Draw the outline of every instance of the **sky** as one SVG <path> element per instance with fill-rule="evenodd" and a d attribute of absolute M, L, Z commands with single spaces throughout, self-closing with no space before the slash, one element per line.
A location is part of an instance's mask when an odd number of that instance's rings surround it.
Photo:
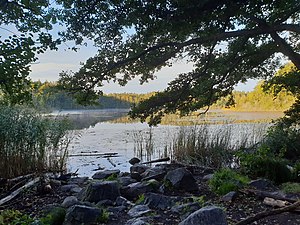
<path fill-rule="evenodd" d="M 71 70 L 75 72 L 80 68 L 80 63 L 86 61 L 90 57 L 94 56 L 97 51 L 94 47 L 90 46 L 86 47 L 82 45 L 81 49 L 77 52 L 68 49 L 67 46 L 61 46 L 58 51 L 48 51 L 43 54 L 38 56 L 39 60 L 31 65 L 31 72 L 30 76 L 33 81 L 41 80 L 42 82 L 47 81 L 57 81 L 59 77 L 59 73 L 64 70 L 64 71 Z M 176 62 L 171 68 L 167 67 L 156 73 L 157 79 L 150 81 L 140 86 L 138 79 L 132 80 L 124 87 L 119 86 L 119 85 L 112 82 L 105 84 L 102 89 L 106 94 L 111 93 L 121 93 L 125 92 L 130 93 L 145 93 L 153 91 L 160 91 L 166 88 L 168 83 L 169 82 L 174 79 L 175 75 L 181 73 L 188 72 L 192 69 L 191 65 L 184 62 Z M 240 84 L 234 89 L 242 91 L 251 91 L 258 82 L 254 80 L 250 80 L 245 84 Z"/>

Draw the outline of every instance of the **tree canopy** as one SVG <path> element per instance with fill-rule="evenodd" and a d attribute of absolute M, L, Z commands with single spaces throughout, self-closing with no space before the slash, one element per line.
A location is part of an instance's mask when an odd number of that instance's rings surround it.
<path fill-rule="evenodd" d="M 165 113 L 171 113 L 178 110 L 184 114 L 212 104 L 218 99 L 231 93 L 238 82 L 243 82 L 250 78 L 266 78 L 272 76 L 276 70 L 287 60 L 292 61 L 297 69 L 297 75 L 300 68 L 299 41 L 300 26 L 299 22 L 300 2 L 296 0 L 225 0 L 217 1 L 205 0 L 201 1 L 195 0 L 186 1 L 178 0 L 156 0 L 152 1 L 138 0 L 106 0 L 102 1 L 56 0 L 54 6 L 46 6 L 47 10 L 51 12 L 46 19 L 50 24 L 56 22 L 54 18 L 64 25 L 60 34 L 61 40 L 75 40 L 75 44 L 84 44 L 86 40 L 91 39 L 99 49 L 98 53 L 87 61 L 78 72 L 62 72 L 60 81 L 63 86 L 74 92 L 79 102 L 88 103 L 96 99 L 97 94 L 101 93 L 101 87 L 109 80 L 124 85 L 136 76 L 143 83 L 155 78 L 155 72 L 166 66 L 170 66 L 178 60 L 185 60 L 195 65 L 190 72 L 181 74 L 174 74 L 174 80 L 162 91 L 135 106 L 130 113 L 132 117 L 138 117 L 143 121 L 150 117 L 150 124 L 157 124 Z M 0 1 L 17 7 L 29 1 Z M 33 3 L 39 11 L 43 9 L 43 3 L 48 2 L 41 0 Z M 45 27 L 48 23 L 34 23 L 34 27 Z M 16 20 L 22 24 L 29 23 L 24 16 L 23 20 Z M 30 9 L 20 6 L 23 10 L 33 13 Z"/>

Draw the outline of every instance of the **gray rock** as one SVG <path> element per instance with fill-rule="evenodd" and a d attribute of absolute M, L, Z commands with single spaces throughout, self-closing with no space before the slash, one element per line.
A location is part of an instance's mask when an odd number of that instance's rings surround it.
<path fill-rule="evenodd" d="M 114 175 L 117 176 L 120 172 L 120 170 L 103 170 L 105 171 L 100 171 L 96 173 L 91 177 L 94 179 L 105 179 L 109 177 Z"/>
<path fill-rule="evenodd" d="M 153 209 L 156 209 L 165 210 L 174 206 L 177 200 L 177 198 L 154 193 L 147 193 L 143 196 L 145 196 L 145 200 L 144 204 L 148 206 Z"/>
<path fill-rule="evenodd" d="M 215 174 L 208 174 L 204 176 L 203 176 L 202 180 L 204 181 L 208 181 L 212 179 L 214 175 Z"/>
<path fill-rule="evenodd" d="M 119 177 L 118 179 L 119 183 L 123 186 L 126 186 L 133 183 L 137 182 L 137 180 L 130 177 Z"/>
<path fill-rule="evenodd" d="M 165 178 L 165 180 L 170 182 L 173 188 L 182 190 L 187 191 L 198 191 L 199 189 L 195 179 L 193 176 L 187 169 L 183 168 L 179 168 L 168 172 Z"/>
<path fill-rule="evenodd" d="M 84 225 L 91 224 L 95 224 L 102 213 L 102 210 L 98 208 L 94 207 L 90 207 L 81 205 L 74 205 L 67 210 L 66 216 L 63 225 L 77 225 L 86 224 Z"/>
<path fill-rule="evenodd" d="M 71 178 L 68 182 L 68 184 L 76 184 L 81 185 L 86 184 L 87 180 L 88 182 L 89 177 L 75 177 Z"/>
<path fill-rule="evenodd" d="M 128 215 L 131 217 L 139 217 L 144 215 L 152 211 L 151 210 L 147 205 L 137 205 L 135 206 L 128 211 Z"/>
<path fill-rule="evenodd" d="M 136 180 L 137 181 L 141 181 L 142 177 L 140 173 L 136 172 L 132 172 L 130 175 L 132 179 Z"/>
<path fill-rule="evenodd" d="M 176 205 L 171 208 L 171 212 L 176 213 L 181 215 L 188 214 L 186 213 L 190 214 L 200 209 L 201 207 L 199 203 L 197 202 L 191 202 L 189 203 L 188 203 L 180 205 Z"/>
<path fill-rule="evenodd" d="M 140 174 L 144 173 L 146 170 L 150 168 L 151 167 L 149 167 L 145 165 L 140 164 L 136 164 L 130 167 L 130 172 L 132 173 L 136 172 Z"/>
<path fill-rule="evenodd" d="M 208 206 L 210 207 L 205 207 L 198 210 L 194 212 L 181 222 L 179 225 L 227 225 L 226 216 L 222 209 L 218 207 L 212 206 Z"/>
<path fill-rule="evenodd" d="M 233 191 L 232 191 L 228 193 L 222 197 L 222 201 L 226 202 L 230 202 L 234 200 L 237 196 L 237 192 Z"/>
<path fill-rule="evenodd" d="M 146 217 L 147 218 L 143 217 L 139 217 L 141 218 L 135 218 L 128 221 L 127 222 L 125 225 L 150 225 L 150 223 L 146 222 L 148 218 Z"/>
<path fill-rule="evenodd" d="M 126 187 L 126 188 L 121 189 L 122 196 L 130 200 L 134 200 L 140 196 L 140 195 L 148 192 L 152 192 L 156 190 L 155 185 L 152 183 L 148 181 L 146 182 L 139 182 L 133 183 L 127 186 Z"/>
<path fill-rule="evenodd" d="M 82 201 L 86 201 L 96 203 L 102 200 L 110 200 L 115 201 L 118 196 L 120 196 L 120 189 L 118 183 L 115 181 L 101 181 L 93 183 L 92 183 L 87 186 L 83 194 L 82 195 Z"/>
<path fill-rule="evenodd" d="M 54 188 L 58 187 L 62 185 L 61 181 L 55 179 L 51 179 L 50 182 L 51 187 Z"/>
<path fill-rule="evenodd" d="M 74 205 L 79 205 L 80 203 L 76 197 L 74 196 L 69 196 L 67 197 L 66 197 L 61 205 L 62 207 L 67 208 L 68 208 Z"/>
<path fill-rule="evenodd" d="M 130 164 L 133 165 L 134 165 L 140 162 L 141 160 L 135 157 L 133 159 L 132 157 L 129 161 Z"/>
<path fill-rule="evenodd" d="M 113 206 L 114 204 L 115 203 L 111 200 L 105 199 L 107 200 L 102 200 L 97 203 L 96 206 L 99 207 L 104 207 Z"/>
<path fill-rule="evenodd" d="M 278 190 L 272 183 L 272 182 L 266 179 L 256 179 L 258 180 L 253 180 L 249 182 L 249 186 L 256 188 L 257 190 L 268 191 L 273 191 Z"/>
<path fill-rule="evenodd" d="M 74 194 L 75 193 L 76 194 L 80 193 L 83 189 L 84 188 L 78 187 L 75 187 L 71 188 L 70 192 Z"/>
<path fill-rule="evenodd" d="M 143 178 L 142 181 L 146 180 L 155 179 L 159 181 L 162 181 L 165 175 L 166 175 L 166 171 L 161 170 L 163 169 L 158 168 L 154 168 L 156 167 L 146 170 L 143 174 L 141 174 Z"/>
<path fill-rule="evenodd" d="M 124 206 L 130 208 L 128 207 L 133 207 L 134 205 L 134 204 L 125 198 L 121 196 L 120 196 L 116 198 L 115 204 L 118 206 Z"/>
<path fill-rule="evenodd" d="M 80 188 L 79 185 L 75 184 L 66 184 L 68 185 L 63 185 L 60 187 L 61 191 L 66 192 L 71 192 L 72 189 L 76 188 Z"/>

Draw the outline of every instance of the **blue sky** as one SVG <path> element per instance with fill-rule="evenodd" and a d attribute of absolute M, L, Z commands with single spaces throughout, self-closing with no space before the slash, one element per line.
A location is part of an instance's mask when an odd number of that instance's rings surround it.
<path fill-rule="evenodd" d="M 80 67 L 80 62 L 84 62 L 90 57 L 94 56 L 97 51 L 94 47 L 90 46 L 88 47 L 82 46 L 80 50 L 76 52 L 67 49 L 67 46 L 62 45 L 58 51 L 49 51 L 39 56 L 39 60 L 31 66 L 32 73 L 31 71 L 30 77 L 35 81 L 37 80 L 46 81 L 58 81 L 59 73 L 64 70 L 68 70 L 77 71 Z M 170 68 L 165 68 L 160 71 L 156 74 L 157 78 L 154 80 L 140 86 L 138 79 L 130 81 L 124 88 L 120 86 L 111 82 L 112 83 L 105 84 L 103 88 L 104 93 L 120 93 L 124 92 L 141 93 L 145 93 L 153 91 L 157 91 L 162 90 L 167 87 L 167 83 L 173 79 L 174 79 L 174 75 L 181 73 L 190 71 L 192 67 L 184 62 L 178 62 Z M 236 88 L 236 90 L 251 91 L 257 83 L 257 81 L 251 80 L 245 84 L 239 84 Z"/>

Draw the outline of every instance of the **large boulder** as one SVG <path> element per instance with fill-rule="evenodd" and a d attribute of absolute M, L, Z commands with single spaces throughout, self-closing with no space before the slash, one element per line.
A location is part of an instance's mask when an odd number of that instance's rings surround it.
<path fill-rule="evenodd" d="M 170 183 L 172 185 L 172 189 L 173 188 L 186 191 L 198 191 L 199 189 L 195 179 L 191 173 L 191 172 L 184 168 L 179 168 L 168 172 L 166 176 L 165 177 L 165 181 Z"/>
<path fill-rule="evenodd" d="M 111 176 L 118 176 L 120 174 L 120 170 L 103 170 L 105 171 L 100 171 L 96 173 L 91 177 L 94 179 L 105 179 Z"/>
<path fill-rule="evenodd" d="M 134 165 L 130 167 L 130 173 L 132 173 L 136 172 L 140 174 L 144 173 L 147 169 L 151 168 L 150 167 L 145 165 L 139 164 L 134 164 Z"/>
<path fill-rule="evenodd" d="M 158 188 L 158 183 L 157 185 L 155 181 L 151 181 L 152 180 L 148 181 L 140 182 L 133 183 L 121 189 L 122 196 L 130 200 L 134 200 L 138 198 L 141 195 L 148 192 L 152 192 L 157 190 Z"/>
<path fill-rule="evenodd" d="M 171 197 L 159 194 L 153 193 L 147 193 L 143 196 L 145 196 L 145 199 L 144 204 L 149 206 L 150 208 L 155 209 L 165 210 L 174 206 L 176 203 L 178 199 L 177 197 Z"/>
<path fill-rule="evenodd" d="M 100 216 L 101 216 L 103 212 L 101 209 L 94 207 L 85 206 L 81 205 L 74 205 L 67 210 L 66 216 L 63 225 L 79 225 L 84 224 L 86 225 L 91 224 L 95 224 Z"/>
<path fill-rule="evenodd" d="M 214 206 L 209 206 L 200 209 L 194 212 L 181 222 L 179 225 L 227 225 L 226 216 L 224 212 L 221 208 Z"/>
<path fill-rule="evenodd" d="M 89 184 L 83 193 L 81 200 L 84 201 L 86 201 L 96 203 L 102 200 L 110 200 L 115 201 L 118 196 L 120 196 L 120 191 L 119 184 L 115 181 L 101 181 L 97 182 Z"/>

